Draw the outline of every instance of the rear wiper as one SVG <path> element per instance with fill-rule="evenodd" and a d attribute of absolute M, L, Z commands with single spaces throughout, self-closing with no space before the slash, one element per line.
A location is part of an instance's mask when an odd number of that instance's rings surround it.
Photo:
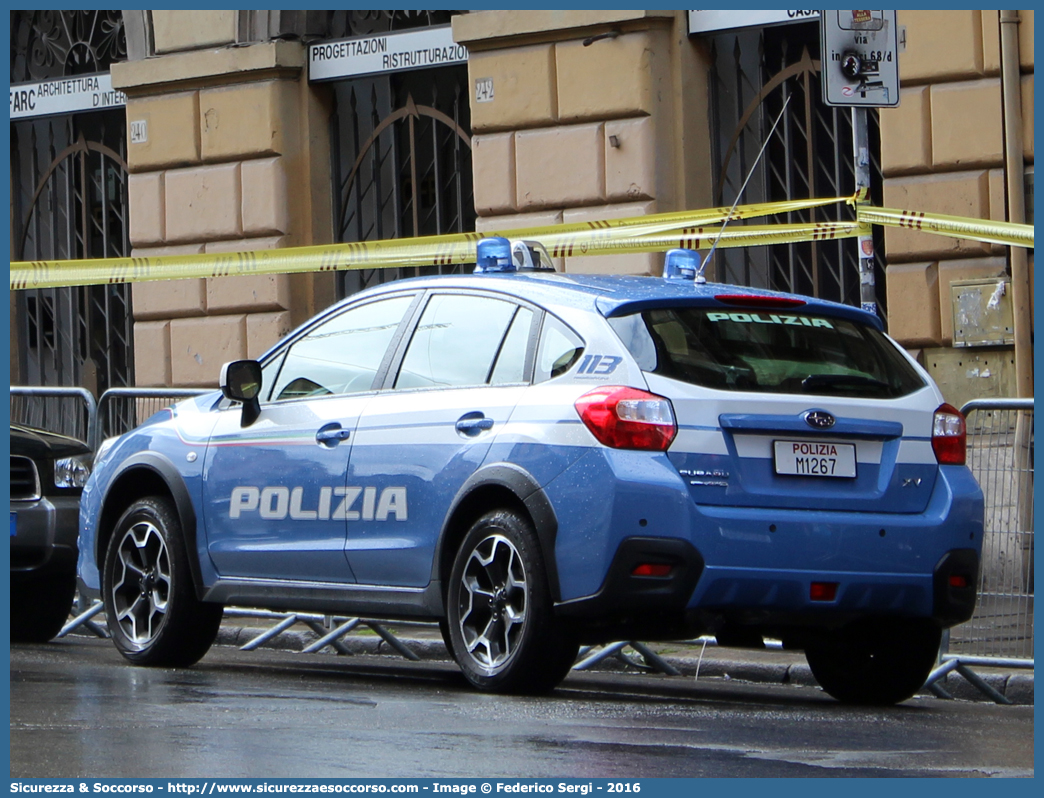
<path fill-rule="evenodd" d="M 817 374 L 806 377 L 801 384 L 804 392 L 813 392 L 819 389 L 849 389 L 853 390 L 864 389 L 879 391 L 887 391 L 891 388 L 887 383 L 868 377 L 853 375 Z"/>

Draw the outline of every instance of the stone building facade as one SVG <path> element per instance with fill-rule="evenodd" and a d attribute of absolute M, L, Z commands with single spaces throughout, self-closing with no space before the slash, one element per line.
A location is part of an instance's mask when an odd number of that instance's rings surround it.
<path fill-rule="evenodd" d="M 114 84 L 127 94 L 127 119 L 143 132 L 130 138 L 128 150 L 131 245 L 135 256 L 243 251 L 324 243 L 331 241 L 329 170 L 328 107 L 322 92 L 309 89 L 302 43 L 272 39 L 236 48 L 240 12 L 227 11 L 151 12 L 153 56 L 112 66 Z M 307 274 L 212 278 L 140 283 L 133 287 L 136 383 L 145 386 L 212 386 L 222 362 L 258 356 L 285 333 L 334 300 L 331 276 Z"/>
<path fill-rule="evenodd" d="M 909 44 L 900 61 L 902 88 L 900 107 L 881 111 L 884 202 L 887 207 L 923 210 L 942 214 L 1007 221 L 1004 125 L 1002 101 L 999 11 L 903 11 Z M 919 350 L 927 368 L 956 393 L 971 399 L 976 392 L 964 374 L 989 372 L 1003 376 L 992 388 L 999 395 L 1015 395 L 1014 351 L 1008 345 L 981 350 L 954 349 L 953 282 L 978 278 L 1003 278 L 1010 273 L 1006 247 L 924 234 L 913 230 L 890 228 L 886 233 L 890 334 L 910 349 Z M 1033 143 L 1033 11 L 1022 11 L 1018 43 L 1024 168 L 1032 197 Z"/>
<path fill-rule="evenodd" d="M 711 207 L 717 202 L 713 161 L 721 156 L 709 113 L 715 70 L 707 41 L 690 34 L 685 11 L 490 11 L 451 14 L 453 40 L 468 48 L 467 72 L 470 157 L 474 230 L 489 231 Z M 332 84 L 308 81 L 307 42 L 331 37 L 328 18 L 318 11 L 124 11 L 128 58 L 111 66 L 112 85 L 126 94 L 129 239 L 134 255 L 224 252 L 325 243 L 337 240 L 334 105 Z M 948 214 L 1007 220 L 1007 182 L 1033 180 L 1033 11 L 1017 12 L 1024 173 L 1007 174 L 1002 100 L 1000 11 L 899 11 L 906 46 L 900 57 L 901 105 L 878 112 L 884 205 Z M 134 380 L 138 386 L 213 386 L 223 361 L 257 356 L 284 334 L 344 293 L 331 273 L 144 283 L 133 285 Z M 961 398 L 973 388 L 955 377 L 962 351 L 953 350 L 952 282 L 978 277 L 999 278 L 1011 273 L 1007 248 L 889 228 L 885 234 L 887 315 L 890 332 Z M 555 265 L 566 272 L 659 273 L 663 256 L 564 257 Z M 988 390 L 998 395 L 1014 395 L 1014 368 L 994 369 Z M 1011 345 L 988 348 L 990 359 L 1015 361 Z M 488 81 L 492 96 L 477 95 L 479 81 Z"/>

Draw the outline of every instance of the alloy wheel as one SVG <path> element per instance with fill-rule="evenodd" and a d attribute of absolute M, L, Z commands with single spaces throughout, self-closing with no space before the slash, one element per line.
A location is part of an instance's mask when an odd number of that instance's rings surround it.
<path fill-rule="evenodd" d="M 140 521 L 127 528 L 117 550 L 112 591 L 112 599 L 117 622 L 124 635 L 135 644 L 145 645 L 154 638 L 166 616 L 172 585 L 170 559 L 166 544 L 158 528 L 150 521 Z"/>
<path fill-rule="evenodd" d="M 458 602 L 460 631 L 468 653 L 475 662 L 485 670 L 492 672 L 500 669 L 508 663 L 518 648 L 525 626 L 529 603 L 529 591 L 525 566 L 521 554 L 512 542 L 502 534 L 492 534 L 485 538 L 473 549 L 463 570 L 458 592 Z"/>

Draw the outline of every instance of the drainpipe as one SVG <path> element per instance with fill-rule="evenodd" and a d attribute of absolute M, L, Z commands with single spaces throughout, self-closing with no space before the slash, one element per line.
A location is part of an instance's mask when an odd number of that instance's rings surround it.
<path fill-rule="evenodd" d="M 1025 223 L 1025 186 L 1020 63 L 1018 34 L 1019 12 L 1001 10 L 999 14 L 1001 38 L 1002 96 L 1005 143 L 1005 164 L 1008 216 L 1010 222 Z M 1013 474 L 1016 485 L 1016 520 L 1018 531 L 1031 533 L 1019 535 L 1023 541 L 1022 551 L 1014 552 L 1022 587 L 1032 585 L 1034 577 L 1032 544 L 1034 523 L 1033 510 L 1032 435 L 1033 417 L 1031 413 L 1022 412 L 1017 415 L 1013 453 Z M 1030 311 L 1030 284 L 1027 253 L 1024 247 L 1009 247 L 1010 257 L 1015 348 L 1016 392 L 1017 397 L 1033 397 L 1033 372 L 1032 317 Z"/>
<path fill-rule="evenodd" d="M 1002 101 L 1005 142 L 1005 167 L 1008 214 L 1008 222 L 1026 223 L 1025 203 L 1023 121 L 1021 102 L 1021 82 L 1018 32 L 1019 12 L 1000 10 L 1002 85 Z M 1010 247 L 1010 257 L 1015 347 L 1016 393 L 1017 397 L 1033 397 L 1033 384 L 1032 318 L 1030 311 L 1030 284 L 1027 253 L 1024 247 Z"/>

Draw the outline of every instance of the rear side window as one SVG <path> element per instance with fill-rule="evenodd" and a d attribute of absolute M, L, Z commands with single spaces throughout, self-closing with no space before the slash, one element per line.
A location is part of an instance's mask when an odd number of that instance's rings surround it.
<path fill-rule="evenodd" d="M 924 386 L 922 378 L 888 339 L 875 329 L 853 321 L 805 314 L 761 311 L 752 312 L 668 306 L 608 320 L 643 370 L 714 389 L 761 392 L 890 398 L 906 395 Z"/>
<path fill-rule="evenodd" d="M 544 320 L 537 356 L 534 382 L 540 382 L 557 377 L 567 372 L 579 358 L 584 348 L 584 343 L 572 330 L 554 316 L 547 314 Z"/>
<path fill-rule="evenodd" d="M 395 383 L 397 389 L 477 385 L 486 384 L 508 328 L 514 317 L 517 306 L 509 302 L 491 298 L 468 295 L 437 294 L 431 297 L 411 340 Z"/>

